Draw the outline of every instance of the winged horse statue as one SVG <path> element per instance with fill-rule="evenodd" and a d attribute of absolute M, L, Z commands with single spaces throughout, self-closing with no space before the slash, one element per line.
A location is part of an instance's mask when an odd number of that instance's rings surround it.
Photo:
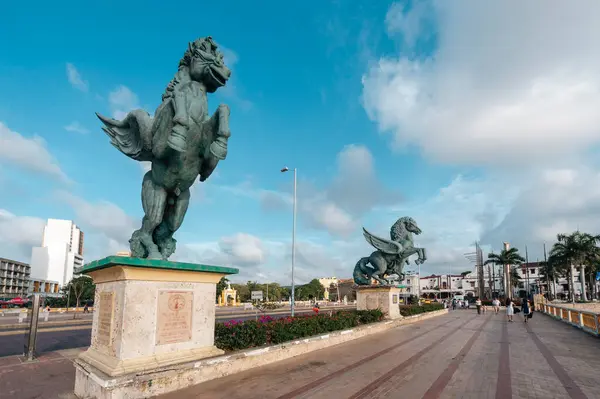
<path fill-rule="evenodd" d="M 373 246 L 376 250 L 370 256 L 361 258 L 357 263 L 354 269 L 353 275 L 354 281 L 357 285 L 370 285 L 373 278 L 383 285 L 390 285 L 390 281 L 404 279 L 403 266 L 410 264 L 409 257 L 415 254 L 419 255 L 414 264 L 423 264 L 427 259 L 425 248 L 420 248 L 414 247 L 413 234 L 419 235 L 422 231 L 412 217 L 402 217 L 390 228 L 390 240 L 378 237 L 363 228 L 363 234 L 367 242 Z M 394 275 L 398 277 L 391 279 L 389 278 Z"/>

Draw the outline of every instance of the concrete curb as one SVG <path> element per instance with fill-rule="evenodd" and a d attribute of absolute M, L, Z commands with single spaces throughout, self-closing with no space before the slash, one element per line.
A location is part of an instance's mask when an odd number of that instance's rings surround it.
<path fill-rule="evenodd" d="M 76 359 L 74 363 L 78 376 L 76 380 L 82 384 L 78 391 L 88 393 L 90 397 L 115 398 L 146 398 L 179 390 L 211 380 L 259 367 L 314 351 L 354 340 L 359 338 L 448 313 L 448 309 L 435 311 L 394 320 L 381 322 L 284 343 L 277 345 L 255 348 L 193 362 L 170 366 L 147 373 L 137 373 L 114 378 L 108 376 L 86 363 Z M 92 392 L 98 385 L 102 386 L 102 392 Z"/>

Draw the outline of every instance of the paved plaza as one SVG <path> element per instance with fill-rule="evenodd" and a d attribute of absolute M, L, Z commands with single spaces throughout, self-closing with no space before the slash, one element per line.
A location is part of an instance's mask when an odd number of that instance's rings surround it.
<path fill-rule="evenodd" d="M 526 326 L 518 316 L 513 323 L 506 323 L 503 315 L 488 314 L 479 316 L 472 310 L 458 310 L 444 315 L 252 370 L 209 382 L 161 397 L 165 399 L 204 398 L 248 399 L 253 398 L 469 398 L 477 399 L 494 398 L 600 398 L 600 385 L 597 380 L 597 371 L 600 367 L 600 340 L 566 324 L 539 313 Z M 10 398 L 70 398 L 74 380 L 74 371 L 70 363 L 77 351 L 50 353 L 37 364 L 26 365 L 11 357 L 0 358 L 0 392 Z"/>

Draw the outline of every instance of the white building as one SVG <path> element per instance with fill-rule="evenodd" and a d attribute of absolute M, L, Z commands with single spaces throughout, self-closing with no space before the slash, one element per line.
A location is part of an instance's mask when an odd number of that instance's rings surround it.
<path fill-rule="evenodd" d="M 445 274 L 441 275 L 434 275 L 425 276 L 420 278 L 420 285 L 421 297 L 428 298 L 450 298 L 457 294 L 463 294 L 463 279 L 462 275 L 449 275 Z"/>
<path fill-rule="evenodd" d="M 401 287 L 401 296 L 406 297 L 415 296 L 419 296 L 419 277 L 416 273 L 410 272 L 406 272 L 404 280 L 399 280 L 399 284 Z"/>
<path fill-rule="evenodd" d="M 84 234 L 73 222 L 68 220 L 48 219 L 47 225 L 44 228 L 42 246 L 32 248 L 31 267 L 31 279 L 47 280 L 57 282 L 60 286 L 64 286 L 72 279 L 74 268 L 81 268 L 83 265 L 83 256 Z"/>
<path fill-rule="evenodd" d="M 322 278 L 318 279 L 319 283 L 323 286 L 324 290 L 324 300 L 329 300 L 330 298 L 330 290 L 332 286 L 337 287 L 338 283 L 338 279 L 335 277 L 325 277 L 327 278 Z"/>
<path fill-rule="evenodd" d="M 517 290 L 519 296 L 524 296 L 526 292 L 534 294 L 539 293 L 547 294 L 548 290 L 548 281 L 542 274 L 541 266 L 539 262 L 529 262 L 531 263 L 521 265 L 516 268 L 520 279 Z M 558 277 L 555 282 L 551 281 L 549 289 L 553 297 L 555 294 L 558 299 L 565 299 L 569 296 L 570 286 L 568 277 Z M 578 267 L 573 266 L 574 293 L 577 299 L 582 295 L 582 289 L 583 285 L 581 281 L 581 273 Z M 586 291 L 589 299 L 591 299 L 594 288 L 590 286 L 589 281 L 587 281 Z M 598 286 L 598 282 L 594 281 L 597 290 Z"/>

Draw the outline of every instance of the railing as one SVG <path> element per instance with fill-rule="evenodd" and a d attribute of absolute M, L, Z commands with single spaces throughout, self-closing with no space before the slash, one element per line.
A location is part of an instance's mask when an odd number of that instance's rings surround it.
<path fill-rule="evenodd" d="M 600 336 L 600 314 L 594 312 L 578 309 L 570 308 L 548 304 L 537 304 L 537 310 L 542 312 L 566 323 L 570 324 L 596 336 Z"/>

